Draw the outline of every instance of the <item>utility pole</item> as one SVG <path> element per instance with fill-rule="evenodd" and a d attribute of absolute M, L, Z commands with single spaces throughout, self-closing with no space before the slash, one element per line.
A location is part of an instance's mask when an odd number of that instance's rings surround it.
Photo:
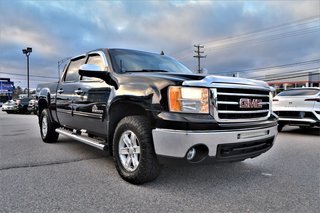
<path fill-rule="evenodd" d="M 194 51 L 197 55 L 192 56 L 198 59 L 198 73 L 202 73 L 202 70 L 200 64 L 200 59 L 202 58 L 206 58 L 206 55 L 200 55 L 204 53 L 204 51 L 201 51 L 199 50 L 204 48 L 204 46 L 199 44 L 198 45 L 194 45 L 194 47 L 197 49 Z"/>

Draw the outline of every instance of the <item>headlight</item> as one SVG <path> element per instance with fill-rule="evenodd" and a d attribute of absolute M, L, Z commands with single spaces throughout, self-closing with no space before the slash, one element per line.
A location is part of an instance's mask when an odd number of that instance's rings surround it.
<path fill-rule="evenodd" d="M 209 90 L 206 88 L 181 87 L 177 86 L 170 86 L 168 92 L 169 110 L 172 112 L 194 113 L 199 113 L 208 114 L 209 112 Z"/>

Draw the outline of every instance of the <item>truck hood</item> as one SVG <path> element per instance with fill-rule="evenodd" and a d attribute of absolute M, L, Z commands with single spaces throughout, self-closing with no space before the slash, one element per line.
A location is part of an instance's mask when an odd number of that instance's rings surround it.
<path fill-rule="evenodd" d="M 253 86 L 264 87 L 267 89 L 269 89 L 270 88 L 268 84 L 266 82 L 255 80 L 242 78 L 234 77 L 217 76 L 213 75 L 208 75 L 201 80 L 195 81 L 192 80 L 184 81 L 183 85 L 194 86 L 214 87 L 216 83 L 217 84 L 233 84 L 244 85 Z"/>
<path fill-rule="evenodd" d="M 255 86 L 259 87 L 264 88 L 268 91 L 270 89 L 269 85 L 265 82 L 261 81 L 242 78 L 230 77 L 211 75 L 207 75 L 190 74 L 168 73 L 150 73 L 144 72 L 146 73 L 131 73 L 130 75 L 139 77 L 150 78 L 156 78 L 182 82 L 182 85 L 188 86 L 207 87 L 215 87 L 215 84 L 235 84 L 240 85 Z"/>

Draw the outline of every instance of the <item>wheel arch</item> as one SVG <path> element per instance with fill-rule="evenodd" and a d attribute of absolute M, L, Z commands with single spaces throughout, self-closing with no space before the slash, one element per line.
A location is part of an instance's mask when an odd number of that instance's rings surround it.
<path fill-rule="evenodd" d="M 39 99 L 38 103 L 38 107 L 37 112 L 39 123 L 40 121 L 40 116 L 42 111 L 46 108 L 48 108 L 48 104 L 46 100 L 42 98 L 43 99 Z"/>
<path fill-rule="evenodd" d="M 133 116 L 137 115 L 146 116 L 150 121 L 150 123 L 153 127 L 154 123 L 154 120 L 151 112 L 143 107 L 139 102 L 128 101 L 124 100 L 118 100 L 117 102 L 111 103 L 113 104 L 109 107 L 108 114 L 108 135 L 109 151 L 111 156 L 112 154 L 112 146 L 114 134 L 116 128 L 119 122 L 124 118 L 128 116 Z"/>

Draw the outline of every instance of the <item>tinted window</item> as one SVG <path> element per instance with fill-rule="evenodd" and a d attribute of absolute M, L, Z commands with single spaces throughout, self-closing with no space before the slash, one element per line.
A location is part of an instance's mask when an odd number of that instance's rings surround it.
<path fill-rule="evenodd" d="M 65 77 L 65 81 L 69 81 L 74 82 L 79 80 L 79 76 L 78 72 L 79 68 L 84 62 L 85 58 L 84 57 L 82 58 L 71 61 L 68 67 L 67 72 Z"/>
<path fill-rule="evenodd" d="M 25 104 L 29 102 L 31 99 L 29 98 L 23 98 L 25 99 L 20 99 L 21 101 L 21 103 Z"/>
<path fill-rule="evenodd" d="M 117 49 L 109 50 L 114 67 L 118 73 L 129 72 L 137 72 L 145 70 L 157 71 L 164 71 L 176 73 L 183 73 L 192 74 L 192 71 L 191 71 L 183 65 L 174 59 L 164 55 L 138 51 L 133 50 Z"/>
<path fill-rule="evenodd" d="M 100 67 L 101 70 L 104 70 L 105 68 L 105 66 L 100 55 L 90 55 L 88 59 L 87 64 L 94 64 Z"/>
<path fill-rule="evenodd" d="M 312 89 L 298 89 L 294 90 L 290 90 L 284 91 L 278 94 L 278 96 L 305 96 L 316 95 L 319 91 L 320 90 Z"/>
<path fill-rule="evenodd" d="M 93 54 L 95 55 L 90 55 L 86 63 L 87 64 L 93 64 L 99 66 L 101 70 L 105 70 L 105 66 L 101 57 L 99 54 Z M 90 77 L 82 76 L 81 80 L 96 81 L 100 81 L 101 79 Z"/>

